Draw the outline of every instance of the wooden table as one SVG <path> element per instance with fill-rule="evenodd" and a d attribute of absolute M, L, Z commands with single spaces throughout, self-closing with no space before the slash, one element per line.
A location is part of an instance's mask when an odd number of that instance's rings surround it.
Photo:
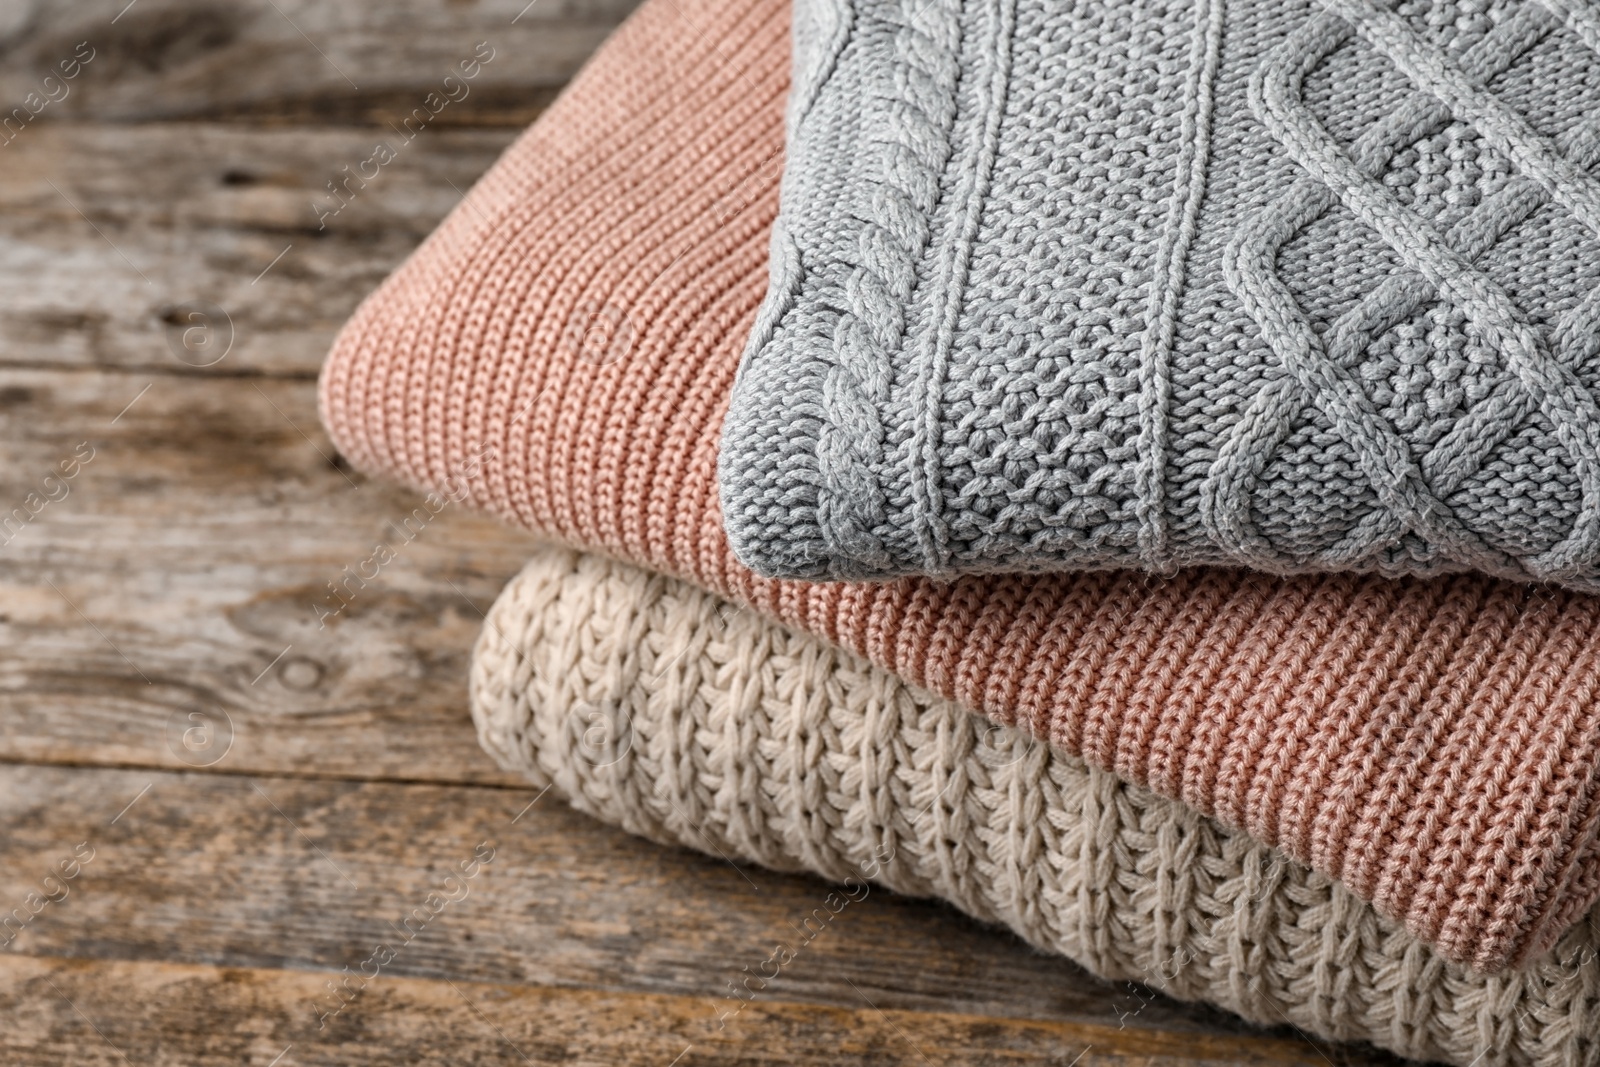
<path fill-rule="evenodd" d="M 0 100 L 8 110 L 54 95 L 0 147 L 0 449 L 0 620 L 0 912 L 20 907 L 28 920 L 0 931 L 0 1060 L 7 1064 L 813 1064 L 1384 1063 L 1382 1055 L 1310 1043 L 1287 1028 L 1265 1034 L 1219 1013 L 1102 982 L 938 904 L 874 894 L 726 1030 L 716 1027 L 714 1000 L 791 916 L 811 908 L 823 885 L 650 845 L 581 817 L 496 769 L 477 747 L 465 706 L 464 669 L 483 611 L 526 556 L 528 537 L 464 513 L 443 514 L 327 632 L 310 609 L 342 566 L 364 557 L 385 518 L 411 510 L 413 497 L 348 470 L 317 425 L 314 377 L 340 321 L 438 221 L 632 5 L 625 0 L 414 0 L 335 4 L 280 0 L 39 0 L 0 7 Z M 505 57 L 320 232 L 310 202 L 342 165 L 354 165 L 479 40 Z M 495 857 L 472 886 L 379 966 L 371 950 L 485 841 Z M 41 79 L 85 54 L 70 82 Z M 334 992 L 345 971 L 376 974 Z"/>

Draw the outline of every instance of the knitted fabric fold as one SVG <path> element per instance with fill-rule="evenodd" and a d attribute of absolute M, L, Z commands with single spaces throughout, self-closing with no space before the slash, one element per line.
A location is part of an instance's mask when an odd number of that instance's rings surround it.
<path fill-rule="evenodd" d="M 481 741 L 502 766 L 525 774 L 588 814 L 654 840 L 839 881 L 876 868 L 880 882 L 904 893 L 946 899 L 973 916 L 1008 926 L 1038 948 L 1064 954 L 1105 978 L 1136 980 L 1183 999 L 1209 1001 L 1264 1025 L 1290 1024 L 1325 1038 L 1366 1040 L 1403 1055 L 1461 1065 L 1546 1067 L 1600 1065 L 1600 909 L 1567 933 L 1553 953 L 1524 971 L 1491 978 L 1448 962 L 1337 884 L 1177 804 L 1101 772 L 1014 729 L 995 726 L 843 652 L 684 583 L 599 557 L 554 549 L 539 554 L 500 596 L 474 652 L 471 706 Z"/>
<path fill-rule="evenodd" d="M 1215 564 L 1274 572 L 1481 573 L 1600 591 L 1600 10 L 1589 0 L 1050 0 L 796 0 L 800 40 L 772 282 L 733 395 L 721 460 L 722 504 L 735 553 L 760 574 L 811 579 Z"/>
<path fill-rule="evenodd" d="M 822 585 L 761 579 L 734 561 L 722 528 L 715 479 L 719 432 L 742 347 L 765 289 L 768 240 L 777 204 L 789 62 L 787 7 L 768 0 L 649 0 L 408 261 L 361 306 L 334 346 L 321 381 L 322 416 L 337 447 L 356 467 L 481 507 L 546 536 L 678 576 L 864 656 L 880 667 L 1222 821 L 1340 881 L 1450 958 L 1497 969 L 1545 950 L 1599 895 L 1600 599 L 1472 577 L 1392 582 L 1349 575 L 1289 578 L 1203 568 L 1160 579 L 1133 572 Z"/>

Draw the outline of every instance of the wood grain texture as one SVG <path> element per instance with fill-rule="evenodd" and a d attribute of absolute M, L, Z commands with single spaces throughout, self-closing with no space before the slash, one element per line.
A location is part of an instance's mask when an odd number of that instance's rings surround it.
<path fill-rule="evenodd" d="M 113 367 L 157 373 L 186 373 L 215 355 L 184 344 L 184 333 L 199 324 L 184 315 L 203 303 L 222 309 L 211 317 L 212 343 L 228 350 L 210 373 L 311 377 L 318 371 L 339 327 L 360 301 L 440 220 L 516 134 L 508 130 L 423 130 L 320 231 L 315 204 L 332 201 L 318 192 L 345 167 L 367 159 L 387 130 L 254 130 L 210 124 L 166 123 L 133 127 L 40 126 L 0 151 L 0 249 L 5 298 L 0 301 L 0 365 Z"/>
<path fill-rule="evenodd" d="M 839 914 L 766 989 L 735 1013 L 726 988 L 821 904 L 828 887 L 810 878 L 784 876 L 651 845 L 588 821 L 547 796 L 483 788 L 269 779 L 232 775 L 14 766 L 0 768 L 0 819 L 16 829 L 0 846 L 0 902 L 21 902 L 63 856 L 87 856 L 62 897 L 13 931 L 10 950 L 32 956 L 180 962 L 353 974 L 350 1008 L 331 996 L 301 1010 L 337 1033 L 368 1017 L 367 989 L 404 977 L 680 997 L 682 1022 L 705 1034 L 738 1031 L 764 1048 L 765 1007 L 793 1005 L 992 1017 L 999 1035 L 1021 1019 L 1120 1030 L 1133 1047 L 1163 1048 L 1166 1057 L 1206 1058 L 1156 1035 L 1190 1034 L 1204 1046 L 1260 1062 L 1292 1051 L 1304 1063 L 1321 1056 L 1316 1047 L 1211 1019 L 1203 1025 L 1166 1001 L 1089 981 L 1064 961 L 1022 951 L 1011 937 L 951 917 L 945 908 L 874 891 Z"/>
<path fill-rule="evenodd" d="M 580 1067 L 645 1064 L 663 1067 L 790 1065 L 945 1067 L 1255 1064 L 1331 1067 L 1341 1060 L 1324 1060 L 1293 1042 L 1261 1038 L 1248 1044 L 1202 1036 L 1124 1032 L 1101 1026 L 875 1009 L 860 999 L 850 1008 L 827 1008 L 778 1002 L 751 1007 L 747 1018 L 721 1031 L 704 1023 L 704 1007 L 696 998 L 654 994 L 620 994 L 559 988 L 384 977 L 371 984 L 346 1015 L 319 1031 L 310 1004 L 324 989 L 322 976 L 294 972 L 151 963 L 100 964 L 0 958 L 0 1008 L 11 1022 L 0 1035 L 0 1054 L 17 1067 L 56 1067 L 68 1051 L 71 1063 L 100 1067 L 209 1067 L 349 1067 L 406 1064 L 558 1064 Z"/>
<path fill-rule="evenodd" d="M 188 376 L 126 376 L 79 372 L 0 370 L 0 540 L 12 539 L 0 552 L 0 694 L 0 759 L 184 768 L 212 758 L 214 751 L 189 752 L 173 738 L 197 722 L 233 732 L 233 761 L 258 772 L 513 783 L 478 750 L 465 707 L 466 658 L 489 603 L 525 559 L 533 539 L 449 506 L 405 543 L 396 524 L 412 517 L 421 497 L 340 469 L 316 420 L 314 383 Z M 22 526 L 13 517 L 53 469 L 86 442 L 94 451 L 63 497 Z M 370 557 L 377 542 L 394 545 L 398 556 L 336 616 L 320 619 L 318 610 L 339 606 L 326 585 Z"/>
<path fill-rule="evenodd" d="M 315 0 L 15 0 L 0 7 L 0 100 L 8 111 L 36 91 L 61 97 L 40 110 L 37 120 L 144 122 L 180 118 L 312 123 L 353 122 L 380 125 L 409 112 L 483 42 L 496 54 L 470 83 L 468 95 L 439 113 L 439 123 L 521 125 L 530 122 L 638 0 L 387 0 L 382 3 L 322 3 Z M 94 55 L 62 89 L 41 84 L 86 43 Z"/>

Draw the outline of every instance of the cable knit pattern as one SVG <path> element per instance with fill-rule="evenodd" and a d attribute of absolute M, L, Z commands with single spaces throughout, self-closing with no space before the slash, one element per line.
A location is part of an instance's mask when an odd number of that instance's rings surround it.
<path fill-rule="evenodd" d="M 1402 148 L 1448 125 L 1453 109 L 1438 95 L 1459 96 L 1463 79 L 1479 84 L 1504 74 L 1553 28 L 1548 13 L 1533 5 L 1522 7 L 1465 52 L 1461 69 L 1412 34 L 1395 15 L 1365 4 L 1333 4 L 1344 16 L 1317 19 L 1283 45 L 1252 84 L 1259 112 L 1314 178 L 1297 182 L 1283 201 L 1238 235 L 1230 281 L 1292 373 L 1279 388 L 1262 390 L 1219 452 L 1208 499 L 1209 521 L 1241 557 L 1271 566 L 1269 541 L 1249 526 L 1249 497 L 1257 476 L 1251 456 L 1271 454 L 1306 401 L 1314 402 L 1346 441 L 1358 442 L 1385 510 L 1371 513 L 1322 558 L 1333 566 L 1364 558 L 1411 530 L 1482 570 L 1505 569 L 1512 561 L 1460 522 L 1443 499 L 1483 467 L 1491 452 L 1536 411 L 1554 428 L 1583 493 L 1582 515 L 1561 541 L 1530 561 L 1530 568 L 1545 577 L 1582 579 L 1595 554 L 1596 521 L 1600 519 L 1600 410 L 1573 371 L 1579 352 L 1550 353 L 1548 345 L 1519 321 L 1515 309 L 1493 280 L 1471 266 L 1554 198 L 1580 219 L 1600 219 L 1594 181 L 1584 172 L 1600 156 L 1599 121 L 1589 118 L 1571 129 L 1576 166 L 1552 151 L 1545 139 L 1468 87 L 1456 111 L 1489 110 L 1484 137 L 1510 157 L 1519 145 L 1533 162 L 1443 235 L 1396 201 L 1375 178 Z M 1507 391 L 1485 398 L 1414 463 L 1401 434 L 1369 405 L 1350 371 L 1390 324 L 1407 320 L 1448 292 L 1483 337 L 1492 338 L 1513 374 Z M 1273 275 L 1281 244 L 1341 200 L 1382 233 L 1416 232 L 1396 245 L 1412 269 L 1389 278 L 1328 330 L 1335 344 L 1326 346 Z M 1411 75 L 1434 91 L 1414 94 L 1364 135 L 1350 155 L 1321 131 L 1296 87 L 1306 71 L 1358 32 L 1380 44 L 1403 70 L 1441 69 Z M 1553 328 L 1581 346 L 1594 334 L 1594 289 L 1580 304 Z"/>
<path fill-rule="evenodd" d="M 337 447 L 358 466 L 425 490 L 446 490 L 538 533 L 691 581 L 782 622 L 845 647 L 903 678 L 1223 822 L 1341 882 L 1449 958 L 1497 969 L 1540 953 L 1600 895 L 1595 819 L 1600 818 L 1600 598 L 1473 577 L 1393 581 L 1345 575 L 1280 579 L 1236 570 L 1189 569 L 1163 579 L 1130 571 L 825 585 L 759 579 L 731 557 L 716 501 L 718 436 L 742 347 L 763 296 L 769 250 L 787 247 L 776 216 L 787 82 L 787 9 L 768 0 L 649 0 L 428 240 L 359 310 L 333 349 L 321 382 L 323 415 Z M 797 45 L 820 57 L 855 39 L 848 7 L 813 10 Z M 1153 65 L 1194 86 L 1188 61 L 1218 45 L 1215 37 L 1183 35 L 1175 53 L 1151 41 Z M 1157 197 L 1137 210 L 1160 226 L 1185 217 L 1178 175 L 1167 169 Z M 1143 339 L 1131 329 L 1119 359 L 1137 393 Z M 1116 314 L 1145 325 L 1162 305 L 1117 299 Z M 1181 432 L 1187 394 L 1173 376 L 1170 430 Z M 1036 65 L 1026 48 L 983 91 Z M 1118 417 L 1130 442 L 1145 429 L 1136 403 Z M 988 5 L 990 35 L 1004 30 L 1007 5 Z M 1117 142 L 1110 126 L 1091 133 L 1097 151 Z M 884 499 L 892 508 L 912 499 L 909 483 Z M 915 427 L 895 423 L 886 441 L 905 442 Z M 1181 349 L 1191 320 L 1180 315 L 1172 328 Z M 1239 122 L 1217 122 L 1213 138 L 1236 135 Z M 1142 520 L 1129 508 L 1129 535 L 1137 542 Z M 1170 115 L 1173 131 L 1188 128 L 1181 108 Z M 1215 30 L 1195 5 L 1192 27 Z M 1294 184 L 1260 191 L 1265 204 Z M 826 93 L 826 69 L 807 92 Z"/>
<path fill-rule="evenodd" d="M 959 37 L 932 34 L 924 45 L 964 75 L 915 80 L 895 99 L 862 90 L 891 58 L 886 26 L 903 17 L 898 0 L 850 0 L 853 37 L 841 45 L 825 87 L 791 117 L 794 144 L 781 214 L 797 266 L 769 329 L 751 340 L 727 422 L 720 478 L 729 535 L 738 557 L 764 575 L 813 579 L 1235 563 L 1270 572 L 1483 573 L 1600 591 L 1600 360 L 1600 178 L 1594 174 L 1600 94 L 1600 12 L 1580 0 L 1109 0 L 1069 5 L 1023 0 L 997 35 L 995 7 L 934 0 L 919 23 L 959 20 Z M 858 196 L 880 179 L 871 144 L 910 128 L 936 200 Z M 838 280 L 874 272 L 872 234 L 932 236 L 923 253 L 869 304 L 839 308 Z M 892 383 L 810 414 L 809 386 L 852 364 L 855 336 L 879 338 L 873 366 Z M 920 427 L 882 448 L 880 427 L 902 420 Z M 864 555 L 838 549 L 847 513 L 849 539 L 885 549 Z M 850 472 L 827 458 L 856 446 Z M 931 128 L 906 115 L 950 116 Z"/>
<path fill-rule="evenodd" d="M 913 271 L 930 235 L 920 224 L 934 204 L 946 146 L 945 125 L 954 117 L 950 97 L 958 70 L 947 54 L 958 31 L 954 17 L 940 6 L 928 9 L 925 29 L 918 25 L 919 0 L 901 0 L 889 78 L 896 94 L 885 103 L 901 102 L 896 122 L 874 147 L 882 157 L 882 177 L 868 195 L 881 222 L 869 224 L 859 236 L 859 268 L 842 281 L 836 298 L 843 307 L 833 334 L 832 349 L 837 358 L 823 374 L 823 416 L 818 444 L 819 485 L 818 522 L 832 540 L 828 550 L 874 568 L 887 565 L 888 557 L 874 528 L 884 523 L 886 509 L 881 489 L 870 469 L 882 461 L 886 441 L 878 413 L 889 399 L 890 353 L 899 345 L 906 326 L 899 312 L 914 286 Z"/>
<path fill-rule="evenodd" d="M 1105 978 L 1137 980 L 1182 999 L 1208 1001 L 1267 1025 L 1286 1023 L 1325 1038 L 1366 1040 L 1406 1056 L 1477 1066 L 1576 1067 L 1600 1063 L 1600 910 L 1569 931 L 1552 954 L 1524 971 L 1491 978 L 1451 964 L 1341 887 L 1237 833 L 1013 730 L 988 723 L 814 638 L 802 636 L 689 585 L 597 557 L 554 549 L 537 556 L 500 596 L 474 654 L 471 705 L 481 741 L 500 764 L 552 789 L 581 811 L 654 840 L 836 880 L 855 874 L 874 850 L 893 850 L 878 880 L 899 892 L 946 899 L 973 916 L 1009 927 L 1038 948 L 1064 954 Z"/>

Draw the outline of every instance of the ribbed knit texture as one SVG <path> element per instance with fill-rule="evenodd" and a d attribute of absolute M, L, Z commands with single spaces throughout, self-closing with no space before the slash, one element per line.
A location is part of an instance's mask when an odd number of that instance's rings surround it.
<path fill-rule="evenodd" d="M 1600 599 L 1471 577 L 1393 582 L 1344 576 L 1291 579 L 1200 569 L 1162 580 L 1131 572 L 825 586 L 759 579 L 732 559 L 720 522 L 715 482 L 718 436 L 740 351 L 763 293 L 770 226 L 776 210 L 788 52 L 786 8 L 769 0 L 649 0 L 408 262 L 360 308 L 337 342 L 322 378 L 322 415 L 340 451 L 359 467 L 425 489 L 447 490 L 529 529 L 687 579 L 852 650 L 902 677 L 1237 827 L 1345 884 L 1449 956 L 1495 969 L 1551 944 L 1600 894 L 1596 820 L 1600 815 Z"/>
<path fill-rule="evenodd" d="M 895 575 L 1232 564 L 1278 573 L 1333 571 L 1426 575 L 1473 571 L 1600 592 L 1600 122 L 1600 6 L 1577 0 L 796 0 L 802 39 L 794 104 L 771 288 L 736 387 L 722 448 L 722 502 L 735 553 L 760 573 L 786 578 L 881 578 Z"/>
<path fill-rule="evenodd" d="M 568 799 L 577 809 L 651 839 L 840 881 L 874 868 L 873 856 L 892 855 L 877 880 L 901 892 L 945 898 L 973 916 L 1007 925 L 1038 948 L 1065 954 L 1105 978 L 1137 980 L 1182 999 L 1209 1001 L 1266 1025 L 1292 1025 L 1325 1038 L 1367 1040 L 1403 1055 L 1466 1065 L 1600 1065 L 1600 909 L 1566 934 L 1555 952 L 1524 972 L 1488 977 L 1448 962 L 1340 886 L 1237 833 L 1009 728 L 997 727 L 815 638 L 799 634 L 685 583 L 602 558 L 554 549 L 538 555 L 501 595 L 478 644 L 472 666 L 472 708 L 482 742 L 499 763 Z"/>

